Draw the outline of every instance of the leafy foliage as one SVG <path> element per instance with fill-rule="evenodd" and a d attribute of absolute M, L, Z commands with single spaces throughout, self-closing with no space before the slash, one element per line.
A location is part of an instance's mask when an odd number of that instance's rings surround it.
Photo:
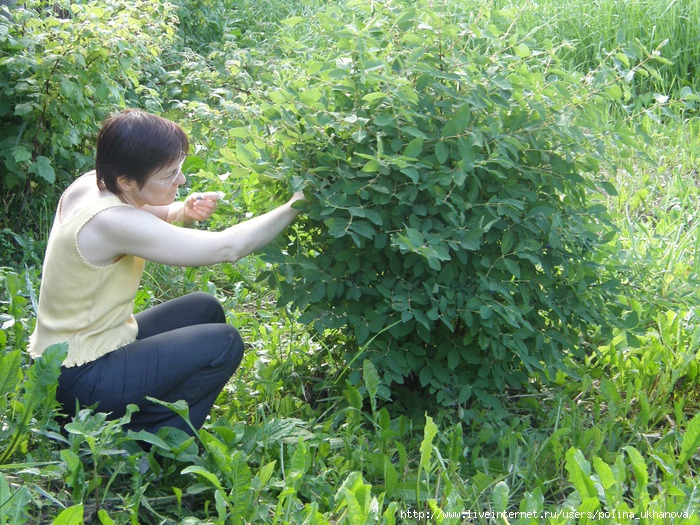
<path fill-rule="evenodd" d="M 9 232 L 42 231 L 37 225 L 50 221 L 59 193 L 50 190 L 55 187 L 63 187 L 79 173 L 91 168 L 95 134 L 100 122 L 109 114 L 138 98 L 148 105 L 150 78 L 160 64 L 159 56 L 173 41 L 175 20 L 166 5 L 145 2 L 75 3 L 65 7 L 35 0 L 11 9 L 12 19 L 0 17 L 0 163 L 4 174 L 0 182 L 3 205 L 0 226 Z M 58 16 L 50 16 L 55 9 Z"/>
<path fill-rule="evenodd" d="M 678 74 L 648 101 L 614 76 L 643 78 L 665 26 L 658 22 L 652 39 L 642 34 L 610 54 L 617 74 L 558 66 L 561 15 L 576 16 L 576 0 L 563 7 L 546 1 L 525 10 L 494 11 L 469 2 L 413 3 L 400 13 L 401 2 L 332 4 L 325 15 L 307 16 L 313 1 L 258 3 L 213 2 L 205 13 L 188 0 L 180 0 L 175 11 L 183 18 L 173 48 L 159 48 L 165 34 L 141 34 L 143 19 L 125 5 L 144 50 L 163 49 L 164 53 L 131 64 L 138 85 L 122 78 L 124 102 L 161 111 L 189 129 L 194 147 L 185 167 L 194 189 L 216 189 L 226 195 L 211 227 L 218 228 L 270 207 L 270 201 L 288 195 L 288 178 L 319 195 L 287 250 L 297 268 L 284 270 L 291 278 L 304 277 L 310 298 L 293 297 L 310 309 L 318 307 L 317 262 L 304 255 L 316 239 L 349 251 L 331 264 L 323 244 L 314 253 L 333 285 L 349 271 L 358 284 L 341 284 L 345 292 L 396 272 L 406 282 L 422 264 L 425 277 L 461 262 L 455 253 L 465 251 L 468 262 L 489 253 L 491 264 L 477 269 L 483 282 L 517 290 L 513 261 L 529 284 L 548 281 L 514 250 L 501 250 L 507 230 L 525 237 L 528 224 L 544 243 L 554 231 L 563 235 L 559 249 L 595 249 L 564 261 L 553 277 L 562 278 L 580 262 L 582 279 L 604 258 L 624 283 L 608 307 L 620 318 L 609 337 L 596 333 L 597 351 L 570 363 L 570 375 L 554 374 L 552 383 L 528 382 L 517 392 L 459 402 L 428 414 L 392 412 L 384 382 L 391 380 L 372 343 L 383 340 L 392 356 L 401 355 L 389 330 L 399 328 L 404 311 L 429 312 L 425 304 L 397 305 L 396 322 L 366 333 L 362 347 L 342 346 L 345 337 L 322 338 L 294 320 L 256 276 L 272 267 L 257 257 L 201 270 L 149 266 L 138 308 L 198 288 L 218 295 L 249 346 L 240 372 L 221 395 L 209 421 L 195 437 L 167 428 L 156 434 L 122 432 L 130 414 L 119 420 L 85 409 L 59 432 L 54 416 L 55 361 L 31 364 L 23 352 L 33 325 L 38 269 L 22 267 L 40 254 L 40 241 L 7 228 L 1 245 L 3 259 L 13 250 L 14 267 L 0 270 L 0 382 L 4 404 L 0 449 L 9 461 L 0 466 L 0 523 L 260 523 L 289 524 L 441 523 L 492 522 L 485 512 L 522 511 L 510 524 L 561 523 L 578 512 L 580 522 L 610 519 L 623 524 L 639 523 L 643 512 L 657 512 L 650 522 L 698 523 L 700 418 L 698 300 L 697 162 L 700 157 L 698 121 L 677 118 L 696 114 L 698 97 Z M 498 220 L 478 239 L 480 251 L 454 250 L 456 230 L 446 202 L 465 215 Z M 516 207 L 498 191 L 520 192 L 534 175 L 544 188 L 562 188 L 558 203 L 536 194 L 552 214 L 527 212 L 528 196 Z M 114 11 L 100 2 L 78 3 L 74 8 L 34 10 L 39 19 L 23 27 L 29 44 L 31 28 L 61 26 L 71 9 Z M 483 184 L 475 207 L 462 192 L 476 176 L 464 168 L 464 143 L 474 131 L 486 138 L 483 146 L 470 145 Z M 628 170 L 607 173 L 619 195 L 601 196 L 596 154 L 604 154 Z M 659 163 L 653 167 L 630 156 L 628 124 L 649 141 L 644 150 Z M 55 197 L 71 170 L 68 160 L 52 185 L 32 173 L 32 182 Z M 606 114 L 597 103 L 620 98 L 641 115 L 628 123 L 613 102 Z M 79 105 L 93 86 L 77 83 L 65 103 Z M 532 166 L 533 141 L 541 139 L 550 162 Z M 484 320 L 480 308 L 472 313 L 485 331 L 504 321 L 500 313 Z M 415 185 L 415 194 L 402 195 L 403 222 L 386 203 Z M 602 219 L 612 220 L 619 231 L 611 243 L 590 233 L 608 230 Z M 27 57 L 27 49 L 1 47 L 0 74 L 7 57 Z M 372 264 L 375 250 L 401 262 L 387 268 Z M 90 29 L 108 35 L 115 19 L 105 15 Z M 553 227 L 553 216 L 571 210 L 581 218 Z M 28 197 L 28 207 L 53 209 L 37 191 Z M 483 102 L 466 116 L 455 97 Z M 678 51 L 696 48 L 679 33 L 672 43 Z M 67 60 L 59 64 L 67 79 L 82 77 Z M 621 146 L 591 152 L 586 146 L 605 146 L 606 134 Z M 427 321 L 432 330 L 445 330 L 444 315 Z M 376 233 L 388 225 L 384 248 L 375 247 Z M 500 303 L 505 313 L 517 305 L 517 294 Z M 599 3 L 610 14 L 623 4 L 607 0 Z M 526 95 L 506 109 L 502 102 L 514 94 Z M 680 100 L 661 102 L 682 84 Z M 76 171 L 88 154 L 76 146 Z M 187 406 L 173 402 L 169 408 L 187 417 Z M 465 185 L 444 183 L 463 171 Z M 417 341 L 427 329 L 414 317 Z M 8 34 L 0 21 L 0 41 L 7 46 Z M 533 252 L 533 257 L 549 261 L 551 252 Z M 504 171 L 515 182 L 510 186 L 497 177 Z M 566 316 L 545 314 L 552 326 Z M 444 239 L 435 228 L 440 222 L 450 233 Z M 336 194 L 351 178 L 358 186 Z M 2 113 L 1 127 L 18 119 Z M 667 11 L 692 5 L 677 1 Z M 375 190 L 381 178 L 388 193 Z M 607 218 L 599 202 L 614 211 Z M 60 154 L 51 166 L 64 166 Z M 26 16 L 20 5 L 12 16 Z M 139 6 L 144 13 L 161 6 Z M 571 238 L 578 227 L 585 238 Z"/>
<path fill-rule="evenodd" d="M 401 383 L 412 373 L 444 403 L 466 402 L 474 392 L 522 386 L 529 372 L 551 377 L 564 368 L 566 350 L 582 356 L 590 326 L 606 326 L 605 306 L 615 288 L 596 262 L 596 248 L 609 239 L 612 229 L 597 194 L 613 187 L 598 178 L 609 137 L 632 143 L 631 133 L 605 126 L 607 107 L 623 94 L 613 73 L 602 70 L 585 79 L 559 69 L 555 48 L 541 46 L 532 36 L 516 31 L 516 10 L 462 12 L 455 5 L 432 10 L 428 5 L 402 2 L 383 7 L 353 2 L 316 19 L 325 41 L 307 49 L 288 42 L 307 59 L 279 72 L 250 134 L 235 142 L 238 162 L 255 173 L 279 166 L 272 173 L 313 194 L 299 240 L 271 259 L 280 266 L 270 278 L 280 286 L 282 303 L 290 303 L 319 331 L 349 327 L 358 346 L 369 345 L 368 357 L 379 367 L 386 384 Z"/>

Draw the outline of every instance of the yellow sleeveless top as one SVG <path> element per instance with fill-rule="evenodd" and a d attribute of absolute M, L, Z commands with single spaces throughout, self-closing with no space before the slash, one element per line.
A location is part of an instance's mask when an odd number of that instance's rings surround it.
<path fill-rule="evenodd" d="M 102 356 L 135 340 L 139 329 L 133 315 L 134 301 L 143 272 L 144 260 L 133 256 L 125 256 L 107 266 L 95 266 L 86 261 L 78 249 L 77 236 L 83 226 L 97 214 L 109 208 L 128 205 L 121 202 L 117 196 L 100 199 L 62 224 L 60 217 L 61 203 L 58 208 L 48 242 L 41 281 L 36 326 L 30 338 L 28 350 L 30 355 L 36 358 L 50 345 L 68 342 L 68 354 L 62 366 L 69 367 L 81 365 L 95 360 Z"/>

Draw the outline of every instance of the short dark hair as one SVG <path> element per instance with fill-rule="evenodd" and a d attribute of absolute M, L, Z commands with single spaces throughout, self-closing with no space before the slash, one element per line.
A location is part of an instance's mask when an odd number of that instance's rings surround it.
<path fill-rule="evenodd" d="M 161 169 L 182 159 L 187 153 L 189 145 L 187 136 L 180 126 L 169 120 L 138 109 L 127 109 L 105 120 L 98 134 L 96 157 L 96 174 L 98 186 L 102 189 L 106 189 L 118 195 L 122 192 L 117 183 L 118 177 L 123 176 L 135 181 L 142 188 L 149 176 Z"/>

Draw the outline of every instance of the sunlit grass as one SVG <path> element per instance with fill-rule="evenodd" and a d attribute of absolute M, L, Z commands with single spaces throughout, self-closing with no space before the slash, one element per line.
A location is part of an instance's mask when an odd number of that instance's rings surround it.
<path fill-rule="evenodd" d="M 523 17 L 525 27 L 536 28 L 540 36 L 549 38 L 556 44 L 566 43 L 563 52 L 564 60 L 570 67 L 585 70 L 594 68 L 600 57 L 636 41 L 644 42 L 649 49 L 657 49 L 663 61 L 653 65 L 659 71 L 659 78 L 649 77 L 637 79 L 637 94 L 658 92 L 669 94 L 685 86 L 690 86 L 697 92 L 700 87 L 697 72 L 700 65 L 700 41 L 697 37 L 700 32 L 700 3 L 690 0 L 676 0 L 669 2 L 654 0 L 636 0 L 632 1 L 612 0 L 574 0 L 570 1 L 554 0 L 519 0 L 511 1 L 495 0 L 496 5 L 505 6 L 516 5 L 524 9 Z"/>

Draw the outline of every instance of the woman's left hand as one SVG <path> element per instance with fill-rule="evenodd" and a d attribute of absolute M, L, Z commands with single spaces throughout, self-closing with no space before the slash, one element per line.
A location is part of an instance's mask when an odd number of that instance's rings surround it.
<path fill-rule="evenodd" d="M 185 199 L 183 213 L 186 222 L 195 221 L 204 221 L 211 217 L 217 208 L 219 196 L 216 192 L 206 192 L 202 193 L 198 192 L 190 195 Z"/>

